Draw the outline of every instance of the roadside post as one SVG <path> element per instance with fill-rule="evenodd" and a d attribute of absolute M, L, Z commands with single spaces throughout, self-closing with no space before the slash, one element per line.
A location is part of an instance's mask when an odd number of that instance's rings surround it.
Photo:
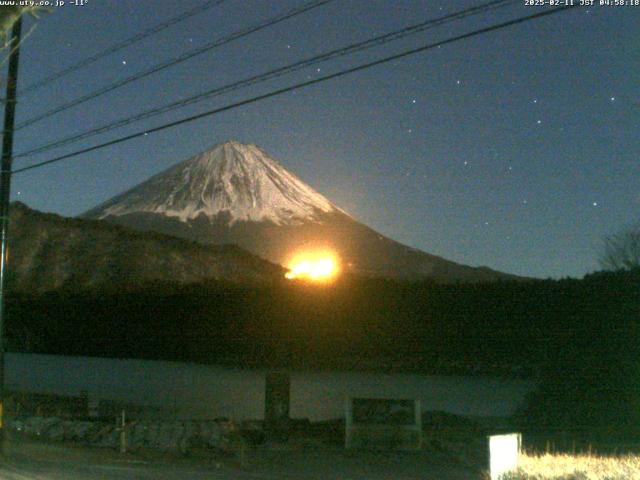
<path fill-rule="evenodd" d="M 0 454 L 4 455 L 5 427 L 4 417 L 5 411 L 5 357 L 6 343 L 4 334 L 6 321 L 5 310 L 5 295 L 7 271 L 7 264 L 9 259 L 8 236 L 11 177 L 12 173 L 12 162 L 14 130 L 19 59 L 22 24 L 22 18 L 20 15 L 13 26 L 9 46 L 10 52 L 6 93 L 1 165 L 0 176 Z"/>
<path fill-rule="evenodd" d="M 290 424 L 290 373 L 283 371 L 271 371 L 266 374 L 265 389 L 265 431 L 267 440 L 281 442 L 288 440 Z"/>
<path fill-rule="evenodd" d="M 120 453 L 124 454 L 127 450 L 126 439 L 126 422 L 125 411 L 124 408 L 121 412 L 121 415 L 119 419 L 120 439 Z"/>
<path fill-rule="evenodd" d="M 507 434 L 491 435 L 487 437 L 488 457 L 488 463 L 491 480 L 498 480 L 502 475 L 515 470 L 518 466 L 519 457 L 522 446 L 522 435 L 519 433 L 511 433 Z"/>

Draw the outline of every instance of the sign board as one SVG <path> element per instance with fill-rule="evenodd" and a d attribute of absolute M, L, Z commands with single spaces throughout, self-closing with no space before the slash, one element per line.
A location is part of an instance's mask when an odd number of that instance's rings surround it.
<path fill-rule="evenodd" d="M 351 398 L 346 401 L 345 448 L 383 448 L 420 449 L 422 440 L 422 428 L 420 404 L 418 400 L 406 399 Z"/>

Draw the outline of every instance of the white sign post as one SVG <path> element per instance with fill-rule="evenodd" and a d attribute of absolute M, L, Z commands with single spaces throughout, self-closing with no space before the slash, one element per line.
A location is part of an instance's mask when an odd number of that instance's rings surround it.
<path fill-rule="evenodd" d="M 491 480 L 499 480 L 500 476 L 511 471 L 517 469 L 519 457 L 522 441 L 522 437 L 520 433 L 515 433 L 511 434 L 493 435 L 488 437 L 489 461 L 489 468 Z"/>

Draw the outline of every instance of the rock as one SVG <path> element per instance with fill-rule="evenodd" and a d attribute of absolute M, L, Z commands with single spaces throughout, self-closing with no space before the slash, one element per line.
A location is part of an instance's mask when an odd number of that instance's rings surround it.
<path fill-rule="evenodd" d="M 64 429 L 64 439 L 70 441 L 85 441 L 88 435 L 91 431 L 94 426 L 94 422 L 82 421 L 66 421 L 61 423 Z"/>
<path fill-rule="evenodd" d="M 136 421 L 128 424 L 126 430 L 128 448 L 148 448 L 166 451 L 179 451 L 186 454 L 192 447 L 201 447 L 234 451 L 243 449 L 237 445 L 240 432 L 233 422 L 207 421 Z M 12 430 L 57 441 L 66 441 L 81 442 L 99 447 L 118 448 L 120 441 L 120 431 L 114 424 L 101 422 L 62 420 L 55 417 L 29 417 L 22 419 L 9 419 L 6 424 Z"/>
<path fill-rule="evenodd" d="M 160 424 L 157 422 L 152 422 L 148 427 L 147 432 L 145 438 L 145 443 L 147 447 L 152 448 L 157 448 L 159 444 L 158 440 L 160 429 Z"/>
<path fill-rule="evenodd" d="M 45 429 L 42 435 L 51 440 L 56 441 L 65 441 L 65 431 L 64 422 L 60 421 L 60 419 L 52 418 L 47 420 Z"/>
<path fill-rule="evenodd" d="M 201 438 L 205 446 L 212 448 L 222 448 L 222 430 L 217 422 L 205 422 L 201 424 Z"/>
<path fill-rule="evenodd" d="M 133 448 L 139 448 L 147 446 L 147 439 L 149 428 L 148 423 L 144 422 L 137 422 L 128 432 L 127 443 Z"/>
<path fill-rule="evenodd" d="M 111 448 L 116 448 L 119 443 L 119 433 L 114 425 L 105 425 L 105 427 L 100 433 L 98 437 L 94 440 L 93 445 L 100 447 Z"/>
<path fill-rule="evenodd" d="M 24 432 L 28 435 L 41 436 L 43 428 L 43 424 L 45 420 L 43 417 L 30 417 L 25 420 L 24 428 Z"/>
<path fill-rule="evenodd" d="M 8 429 L 16 432 L 23 433 L 25 432 L 25 423 L 23 420 L 19 419 L 8 419 L 7 418 L 6 423 Z"/>

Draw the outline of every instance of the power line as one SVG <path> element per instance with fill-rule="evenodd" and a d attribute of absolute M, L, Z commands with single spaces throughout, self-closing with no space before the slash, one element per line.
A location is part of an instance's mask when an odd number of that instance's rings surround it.
<path fill-rule="evenodd" d="M 178 120 L 156 127 L 131 134 L 106 142 L 63 155 L 25 167 L 13 170 L 12 173 L 19 173 L 62 161 L 74 157 L 150 134 L 194 121 L 206 117 L 211 116 L 246 105 L 254 103 L 289 92 L 347 75 L 396 60 L 441 46 L 519 24 L 565 11 L 577 7 L 577 5 L 568 5 L 547 10 L 534 14 L 479 29 L 434 43 L 428 44 L 377 60 L 359 65 L 342 71 L 286 87 L 261 95 L 230 104 L 222 107 Z"/>
<path fill-rule="evenodd" d="M 160 106 L 123 119 L 51 142 L 17 154 L 13 158 L 22 158 L 45 152 L 55 148 L 73 143 L 125 126 L 189 105 L 248 86 L 260 83 L 333 59 L 375 47 L 455 21 L 492 10 L 508 6 L 520 0 L 495 0 L 486 3 L 416 24 L 354 44 L 301 60 L 292 64 L 282 67 L 210 90 L 188 98 Z"/>
<path fill-rule="evenodd" d="M 253 26 L 235 32 L 229 35 L 208 43 L 203 46 L 189 51 L 174 59 L 156 65 L 147 70 L 135 74 L 57 107 L 27 120 L 16 126 L 16 131 L 31 125 L 42 120 L 98 97 L 133 82 L 181 63 L 194 57 L 241 38 L 326 4 L 335 0 L 314 0 L 301 6 L 292 9 Z"/>
<path fill-rule="evenodd" d="M 107 56 L 117 52 L 143 40 L 187 19 L 202 13 L 209 9 L 217 6 L 228 0 L 209 0 L 198 6 L 142 32 L 113 45 L 99 52 L 49 76 L 33 83 L 23 88 L 19 92 L 21 96 L 35 91 L 46 85 L 80 69 L 90 65 Z"/>

